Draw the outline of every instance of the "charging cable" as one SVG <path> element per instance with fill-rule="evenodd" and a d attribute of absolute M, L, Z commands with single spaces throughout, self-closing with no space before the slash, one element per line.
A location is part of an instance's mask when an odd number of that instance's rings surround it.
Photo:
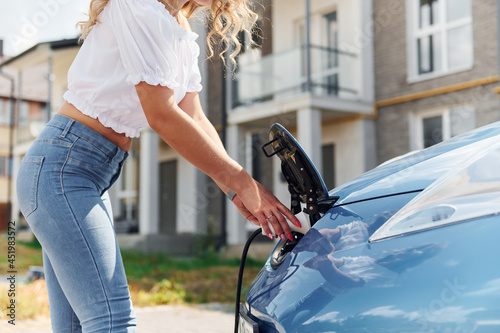
<path fill-rule="evenodd" d="M 262 232 L 262 228 L 258 228 L 258 229 L 254 231 L 247 241 L 244 247 L 242 254 L 239 271 L 238 278 L 236 298 L 235 311 L 235 324 L 234 333 L 238 333 L 239 317 L 239 309 L 241 294 L 242 285 L 243 279 L 243 275 L 247 254 L 251 243 L 254 239 L 256 237 Z"/>

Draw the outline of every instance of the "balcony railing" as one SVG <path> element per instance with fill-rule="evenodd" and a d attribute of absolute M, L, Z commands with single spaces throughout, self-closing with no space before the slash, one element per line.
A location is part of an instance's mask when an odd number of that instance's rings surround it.
<path fill-rule="evenodd" d="M 240 56 L 238 70 L 233 91 L 233 107 L 263 102 L 279 98 L 286 98 L 305 91 L 307 82 L 306 69 L 306 47 L 302 47 L 283 52 L 268 55 L 252 62 L 247 55 Z M 318 46 L 311 46 L 310 50 L 311 58 L 311 93 L 318 96 L 340 96 L 354 98 L 357 92 L 352 81 L 355 55 L 335 49 Z"/>

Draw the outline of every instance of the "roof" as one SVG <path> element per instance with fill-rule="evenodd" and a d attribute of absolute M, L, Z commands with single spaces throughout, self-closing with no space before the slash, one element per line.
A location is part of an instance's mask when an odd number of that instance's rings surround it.
<path fill-rule="evenodd" d="M 15 79 L 15 88 L 17 96 L 19 73 L 22 73 L 22 93 L 21 95 L 23 99 L 39 101 L 46 101 L 48 96 L 47 76 L 49 59 L 51 56 L 52 51 L 62 51 L 76 47 L 79 47 L 78 38 L 73 38 L 39 43 L 14 57 L 3 57 L 0 61 L 0 70 Z M 0 76 L 0 97 L 10 97 L 10 81 L 2 76 Z M 61 56 L 62 58 L 65 52 L 55 52 L 54 59 L 55 64 Z"/>
<path fill-rule="evenodd" d="M 72 39 L 67 39 L 52 41 L 43 42 L 39 43 L 28 49 L 16 56 L 10 58 L 1 63 L 0 64 L 0 68 L 4 66 L 15 67 L 19 69 L 23 67 L 32 66 L 44 62 L 44 60 L 48 58 L 47 52 L 42 51 L 49 50 L 58 50 L 66 48 L 76 47 L 80 46 L 78 42 L 79 38 L 74 38 Z M 42 53 L 37 58 L 36 54 L 38 53 Z M 44 53 L 46 56 L 45 58 Z"/>

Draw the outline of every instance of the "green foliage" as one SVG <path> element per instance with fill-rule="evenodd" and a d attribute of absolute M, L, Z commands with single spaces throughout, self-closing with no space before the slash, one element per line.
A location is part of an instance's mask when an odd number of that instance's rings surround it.
<path fill-rule="evenodd" d="M 240 263 L 240 258 L 223 258 L 217 253 L 200 258 L 182 259 L 175 259 L 161 253 L 151 254 L 146 254 L 136 251 L 122 250 L 122 255 L 126 271 L 128 276 L 133 279 L 141 279 L 145 277 L 153 278 L 157 275 L 167 274 L 172 271 L 190 271 L 204 269 L 212 267 L 239 267 Z M 261 268 L 265 262 L 264 260 L 259 260 L 248 257 L 246 263 L 246 267 Z"/>
<path fill-rule="evenodd" d="M 161 253 L 153 254 L 145 254 L 133 251 L 122 251 L 124 263 L 131 290 L 134 304 L 140 306 L 147 305 L 164 304 L 174 302 L 199 303 L 215 302 L 222 303 L 234 303 L 236 292 L 237 278 L 240 262 L 239 258 L 225 259 L 215 252 L 213 255 L 202 258 L 182 259 L 174 259 Z M 247 258 L 244 279 L 243 298 L 246 293 L 247 288 L 260 270 L 265 261 Z"/>
<path fill-rule="evenodd" d="M 141 305 L 149 305 L 179 303 L 184 303 L 186 300 L 186 291 L 178 284 L 171 281 L 167 279 L 162 280 L 157 282 L 151 290 L 147 291 L 143 290 L 139 290 L 137 297 L 137 302 Z"/>
<path fill-rule="evenodd" d="M 33 249 L 42 249 L 42 247 L 37 238 L 33 235 L 32 240 L 28 242 L 26 241 L 17 241 L 17 244 L 19 244 L 27 247 Z"/>

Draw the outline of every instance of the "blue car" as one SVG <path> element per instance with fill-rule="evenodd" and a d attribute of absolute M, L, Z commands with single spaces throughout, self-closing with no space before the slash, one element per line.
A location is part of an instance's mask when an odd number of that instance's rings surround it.
<path fill-rule="evenodd" d="M 270 128 L 270 141 L 265 148 L 268 156 L 275 155 L 281 159 L 283 174 L 288 181 L 293 213 L 306 212 L 313 227 L 304 235 L 294 232 L 294 240 L 278 243 L 248 291 L 245 303 L 239 307 L 239 332 L 384 332 L 434 332 L 475 333 L 500 332 L 500 123 L 494 123 L 429 148 L 394 159 L 329 192 L 314 166 L 294 138 L 277 123 Z"/>

